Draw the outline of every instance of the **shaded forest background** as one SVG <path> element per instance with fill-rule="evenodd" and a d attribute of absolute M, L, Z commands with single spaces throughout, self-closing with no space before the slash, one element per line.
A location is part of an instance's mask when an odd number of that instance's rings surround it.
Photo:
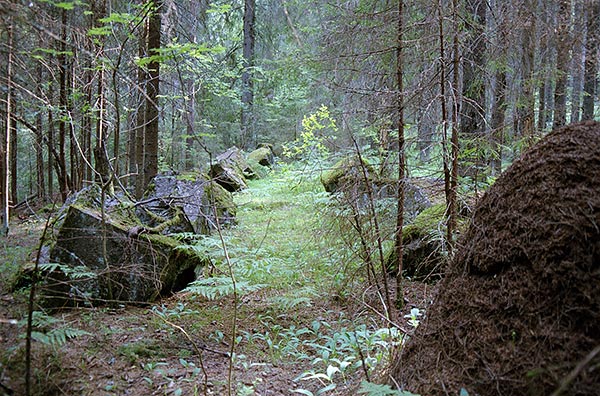
<path fill-rule="evenodd" d="M 25 283 L 30 282 L 24 369 L 15 364 L 22 338 L 6 326 L 0 340 L 12 346 L 2 357 L 3 381 L 19 390 L 22 370 L 26 395 L 72 377 L 60 360 L 36 368 L 33 328 L 56 324 L 50 316 L 34 314 L 35 291 L 42 248 L 40 244 L 33 270 L 13 276 L 34 240 L 33 227 L 43 227 L 35 210 L 58 206 L 83 188 L 102 193 L 101 224 L 105 227 L 105 198 L 112 195 L 133 208 L 153 200 L 147 189 L 161 172 L 186 180 L 188 170 L 203 183 L 220 182 L 214 171 L 224 153 L 267 149 L 270 169 L 260 170 L 272 176 L 235 189 L 225 210 L 239 207 L 236 227 L 222 228 L 214 201 L 215 233 L 182 232 L 168 249 L 190 248 L 207 260 L 186 273 L 183 293 L 169 301 L 170 288 L 151 310 L 133 308 L 116 311 L 73 312 L 72 320 L 85 330 L 68 335 L 69 325 L 36 335 L 63 334 L 56 346 L 81 335 L 90 337 L 64 350 L 84 365 L 101 355 L 87 371 L 72 365 L 84 379 L 69 389 L 135 389 L 147 395 L 146 384 L 157 391 L 176 383 L 157 366 L 183 367 L 179 391 L 198 388 L 199 369 L 185 359 L 194 356 L 202 366 L 202 351 L 190 352 L 179 332 L 194 331 L 198 339 L 213 340 L 223 361 L 211 358 L 203 374 L 205 395 L 211 381 L 229 393 L 256 390 L 319 394 L 336 389 L 335 372 L 348 390 L 359 387 L 369 394 L 406 394 L 372 382 L 377 364 L 393 361 L 392 351 L 412 335 L 439 291 L 429 285 L 444 275 L 460 243 L 455 244 L 483 191 L 526 149 L 554 129 L 579 121 L 599 119 L 600 1 L 596 0 L 250 0 L 0 1 L 0 205 L 6 256 L 0 283 L 8 283 L 14 293 L 2 295 L 0 324 L 16 325 Z M 558 130 L 565 147 L 576 143 L 569 133 L 584 128 L 589 144 L 562 165 L 543 169 L 560 150 L 546 149 L 535 172 L 552 176 L 538 189 L 547 198 L 549 185 L 566 209 L 547 202 L 548 214 L 578 213 L 579 207 L 593 211 L 594 161 L 586 160 L 587 179 L 575 159 L 598 157 L 592 142 L 598 131 L 595 123 Z M 123 233 L 127 247 L 110 268 L 106 231 L 85 235 L 83 241 L 101 240 L 105 271 L 132 275 L 121 261 L 141 232 L 166 232 L 164 228 L 140 226 L 135 218 Z M 531 180 L 500 181 L 491 189 L 506 186 L 507 211 L 490 204 L 490 212 L 515 216 L 517 226 L 530 231 L 511 199 L 543 178 L 528 170 Z M 564 326 L 553 344 L 538 344 L 507 363 L 508 371 L 537 351 L 555 351 L 566 333 L 579 343 L 579 334 Z M 559 194 L 557 171 L 570 183 L 586 185 L 580 202 Z M 529 284 L 520 289 L 505 285 L 528 306 L 529 293 L 544 306 L 562 307 L 538 296 Z M 522 205 L 553 226 L 568 223 L 545 214 L 538 201 L 523 201 Z M 577 238 L 586 249 L 598 231 L 574 225 L 564 233 L 572 241 L 571 228 L 581 232 Z M 402 266 L 410 246 L 429 251 L 404 262 L 431 264 L 432 268 Z M 524 321 L 501 306 L 483 315 L 486 320 L 500 310 L 522 325 Z M 508 336 L 500 331 L 497 343 L 485 341 L 495 355 Z M 560 275 L 562 292 L 573 292 L 572 277 Z M 94 384 L 93 372 L 109 372 L 116 377 Z M 137 343 L 158 347 L 142 359 Z M 51 366 L 63 376 L 30 381 L 38 373 L 51 377 Z M 525 236 L 537 248 L 551 239 Z M 547 292 L 538 274 L 532 271 L 531 282 Z M 428 318 L 451 324 L 433 308 Z M 138 325 L 132 329 L 121 328 L 120 316 Z M 127 337 L 147 327 L 140 339 L 130 344 Z M 430 355 L 438 365 L 441 347 L 435 344 Z M 588 272 L 582 272 L 584 296 L 588 299 Z M 502 236 L 513 222 L 498 221 Z M 468 309 L 458 321 L 478 319 Z M 432 333 L 456 336 L 455 328 Z M 229 352 L 220 351 L 224 340 L 229 340 Z M 418 192 L 428 204 L 418 208 Z M 451 297 L 451 312 L 456 312 L 457 298 Z M 234 365 L 243 368 L 234 382 Z M 471 229 L 493 234 L 477 224 Z M 402 378 L 400 368 L 390 378 Z M 29 212 L 38 220 L 28 224 Z M 469 283 L 479 292 L 480 282 Z M 519 255 L 525 245 L 517 241 Z M 518 341 L 512 330 L 510 343 Z"/>
<path fill-rule="evenodd" d="M 396 169 L 406 154 L 406 174 L 446 178 L 449 188 L 476 189 L 489 183 L 523 148 L 554 127 L 595 117 L 598 94 L 599 24 L 600 2 L 593 0 L 535 0 L 515 1 L 483 0 L 391 1 L 250 0 L 240 1 L 110 1 L 43 1 L 0 1 L 1 160 L 3 225 L 7 232 L 10 208 L 32 200 L 62 200 L 89 183 L 98 182 L 107 187 L 121 185 L 139 198 L 150 179 L 159 171 L 205 169 L 213 156 L 233 145 L 251 150 L 261 143 L 272 143 L 280 153 L 291 146 L 304 147 L 301 157 L 326 168 L 331 154 L 359 149 L 376 160 L 382 171 Z M 303 134 L 302 120 L 325 108 L 336 125 L 320 125 L 311 137 Z"/>

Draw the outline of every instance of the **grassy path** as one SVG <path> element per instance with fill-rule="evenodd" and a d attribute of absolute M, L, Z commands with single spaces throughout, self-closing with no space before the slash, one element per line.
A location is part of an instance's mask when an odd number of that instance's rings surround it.
<path fill-rule="evenodd" d="M 211 256 L 214 266 L 205 268 L 198 284 L 148 308 L 139 307 L 101 308 L 67 311 L 52 316 L 43 330 L 47 332 L 57 328 L 84 330 L 87 334 L 67 342 L 48 346 L 36 342 L 34 350 L 34 388 L 40 394 L 122 395 L 271 395 L 353 395 L 367 373 L 384 364 L 391 344 L 399 341 L 398 333 L 382 326 L 348 297 L 360 289 L 358 281 L 348 266 L 338 235 L 328 227 L 327 198 L 318 180 L 296 172 L 288 171 L 273 174 L 264 179 L 251 182 L 249 189 L 234 196 L 238 207 L 238 224 L 222 232 L 237 283 L 238 299 L 232 298 L 229 271 L 219 234 L 200 239 L 193 248 Z M 22 384 L 22 341 L 14 331 L 0 333 L 5 352 L 0 355 L 1 381 L 19 391 Z M 11 300 L 13 317 L 26 296 L 17 294 Z M 234 309 L 237 314 L 235 338 L 233 332 Z M 226 355 L 233 345 L 235 353 L 231 359 Z"/>

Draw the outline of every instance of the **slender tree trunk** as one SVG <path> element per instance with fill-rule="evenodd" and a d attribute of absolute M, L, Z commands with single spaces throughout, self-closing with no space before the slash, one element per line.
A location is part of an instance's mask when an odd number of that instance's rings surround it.
<path fill-rule="evenodd" d="M 587 29 L 585 62 L 584 81 L 584 91 L 582 115 L 582 120 L 590 120 L 594 119 L 595 100 L 598 94 L 598 79 L 600 48 L 600 1 L 596 0 L 588 0 L 586 5 L 587 15 Z"/>
<path fill-rule="evenodd" d="M 460 120 L 460 136 L 467 148 L 474 148 L 471 160 L 474 169 L 465 168 L 461 173 L 468 174 L 476 174 L 478 168 L 482 168 L 485 164 L 485 157 L 479 154 L 481 151 L 476 148 L 485 133 L 485 88 L 484 81 L 481 77 L 485 71 L 484 60 L 485 50 L 484 29 L 486 22 L 486 2 L 482 0 L 474 0 L 467 3 L 467 10 L 472 21 L 468 27 L 468 38 L 463 48 L 463 78 Z"/>
<path fill-rule="evenodd" d="M 538 34 L 541 38 L 540 47 L 538 51 L 541 55 L 538 67 L 540 71 L 537 78 L 540 82 L 539 94 L 538 127 L 538 131 L 546 131 L 552 120 L 554 102 L 552 93 L 553 84 L 553 80 L 552 76 L 556 59 L 556 52 L 555 35 L 551 28 L 556 25 L 555 1 L 549 2 L 546 0 L 538 0 L 537 9 L 538 13 L 542 16 Z"/>
<path fill-rule="evenodd" d="M 2 164 L 1 174 L 2 188 L 1 194 L 2 198 L 2 234 L 7 235 L 9 231 L 10 203 L 10 190 L 11 150 L 11 136 L 13 124 L 12 114 L 13 110 L 12 84 L 13 50 L 13 26 L 10 22 L 7 28 L 7 42 L 8 52 L 6 74 L 6 108 L 4 138 L 2 144 L 2 150 L 1 154 Z"/>
<path fill-rule="evenodd" d="M 67 113 L 70 115 L 68 125 L 67 123 L 69 134 L 69 151 L 70 179 L 69 188 L 70 192 L 80 190 L 82 187 L 83 175 L 83 160 L 79 153 L 78 145 L 79 146 L 78 138 L 75 127 L 75 123 L 71 118 L 74 113 L 74 101 L 72 93 L 76 91 L 76 85 L 74 68 L 75 64 L 75 59 L 71 57 L 68 67 L 68 87 Z"/>
<path fill-rule="evenodd" d="M 564 126 L 566 122 L 567 80 L 568 74 L 569 57 L 571 40 L 570 41 L 569 27 L 571 8 L 570 0 L 559 0 L 559 6 L 557 15 L 558 21 L 558 25 L 556 33 L 557 53 L 556 76 L 556 82 L 554 94 L 554 105 L 553 128 L 558 128 Z"/>
<path fill-rule="evenodd" d="M 38 111 L 36 118 L 36 132 L 35 136 L 36 140 L 35 146 L 36 158 L 36 194 L 39 199 L 46 201 L 48 197 L 46 191 L 45 175 L 43 147 L 44 147 L 43 124 L 42 112 Z M 39 76 L 41 76 L 40 72 L 41 68 L 38 69 Z M 42 81 L 41 77 L 38 81 Z"/>
<path fill-rule="evenodd" d="M 243 58 L 242 89 L 241 100 L 242 104 L 241 111 L 241 133 L 243 144 L 246 148 L 254 148 L 257 144 L 254 125 L 254 114 L 253 110 L 254 94 L 253 72 L 255 44 L 255 0 L 244 0 L 244 7 L 243 30 L 244 34 L 243 51 Z"/>
<path fill-rule="evenodd" d="M 139 99 L 139 104 L 136 114 L 136 126 L 133 130 L 133 141 L 131 157 L 133 164 L 129 173 L 135 174 L 135 196 L 140 199 L 144 191 L 144 149 L 147 124 L 146 116 L 147 116 L 146 108 L 147 102 L 145 95 L 149 78 L 149 74 L 146 68 L 142 67 L 138 67 L 138 76 L 137 95 Z M 138 55 L 140 59 L 148 56 L 148 39 L 149 19 L 147 18 L 141 29 L 138 50 Z"/>
<path fill-rule="evenodd" d="M 581 116 L 582 93 L 583 87 L 583 77 L 585 65 L 585 49 L 584 40 L 585 36 L 579 32 L 585 32 L 585 18 L 579 17 L 585 14 L 582 0 L 573 0 L 574 6 L 574 13 L 575 17 L 572 23 L 573 25 L 572 49 L 571 70 L 571 96 L 570 123 L 580 122 Z"/>
<path fill-rule="evenodd" d="M 190 81 L 188 83 L 191 88 L 191 92 L 187 93 L 189 97 L 186 101 L 185 105 L 187 109 L 186 116 L 186 135 L 184 151 L 184 161 L 186 170 L 190 170 L 197 166 L 197 159 L 194 153 L 194 140 L 196 116 L 196 93 L 195 91 L 194 82 Z"/>
<path fill-rule="evenodd" d="M 81 142 L 81 146 L 82 154 L 85 159 L 85 166 L 83 170 L 83 179 L 88 182 L 93 181 L 93 168 L 88 165 L 93 163 L 92 156 L 92 133 L 93 127 L 92 116 L 93 94 L 93 82 L 94 76 L 92 70 L 91 60 L 88 65 L 88 70 L 84 71 L 84 89 L 85 101 L 88 107 L 82 115 Z"/>
<path fill-rule="evenodd" d="M 419 160 L 424 163 L 428 163 L 431 158 L 431 154 L 437 121 L 431 113 L 432 109 L 428 104 L 433 101 L 430 96 L 423 94 L 421 97 L 421 105 L 417 107 L 418 131 L 417 148 L 419 152 Z"/>
<path fill-rule="evenodd" d="M 36 157 L 36 165 L 37 185 L 36 192 L 38 198 L 44 201 L 48 200 L 49 197 L 47 196 L 44 158 L 44 149 L 43 118 L 43 113 L 41 109 L 39 109 L 36 115 L 36 130 L 35 137 L 36 141 L 35 145 Z M 36 75 L 37 81 L 42 82 L 44 77 L 44 71 L 42 63 L 40 61 L 36 68 Z M 43 97 L 43 89 L 40 83 L 36 91 L 39 96 Z"/>
<path fill-rule="evenodd" d="M 112 193 L 111 180 L 111 175 L 106 145 L 107 138 L 106 111 L 105 78 L 105 71 L 102 65 L 96 74 L 97 86 L 97 91 L 96 100 L 97 104 L 96 125 L 96 144 L 94 148 L 95 170 L 97 180 L 110 194 Z M 94 3 L 94 18 L 97 20 L 104 17 L 106 13 L 106 5 L 105 0 L 101 0 Z M 104 56 L 104 44 L 99 44 L 97 48 L 97 57 L 101 60 Z"/>
<path fill-rule="evenodd" d="M 458 0 L 453 0 L 452 4 L 453 34 L 453 80 L 452 84 L 453 90 L 452 128 L 451 141 L 451 161 L 449 187 L 447 193 L 446 199 L 448 220 L 447 221 L 447 232 L 448 248 L 449 254 L 452 254 L 454 243 L 454 234 L 457 222 L 457 203 L 458 181 L 458 166 L 459 144 L 459 117 L 461 110 L 462 98 L 460 84 L 460 60 L 461 56 L 459 43 L 460 27 L 458 4 Z"/>
<path fill-rule="evenodd" d="M 159 60 L 154 58 L 148 65 L 149 80 L 146 86 L 146 97 L 145 114 L 146 124 L 144 148 L 143 188 L 147 187 L 158 171 L 158 145 L 159 123 L 159 108 L 158 104 L 159 92 L 160 64 Z M 161 35 L 161 1 L 155 2 L 155 8 L 151 13 L 149 18 L 148 33 L 148 55 L 152 57 L 159 54 Z"/>
<path fill-rule="evenodd" d="M 520 33 L 522 53 L 521 60 L 520 77 L 522 89 L 516 110 L 515 125 L 515 136 L 532 138 L 534 134 L 535 97 L 534 92 L 535 82 L 534 78 L 536 21 L 534 0 L 525 0 L 521 8 L 520 19 L 524 22 Z"/>
<path fill-rule="evenodd" d="M 10 122 L 9 147 L 10 145 L 9 152 L 10 155 L 9 159 L 10 169 L 9 167 L 10 181 L 10 199 L 12 206 L 18 203 L 18 159 L 18 146 L 17 123 L 15 119 L 11 118 Z"/>
<path fill-rule="evenodd" d="M 496 79 L 495 96 L 492 109 L 491 120 L 491 127 L 490 142 L 493 152 L 491 160 L 491 169 L 493 175 L 500 175 L 502 168 L 502 146 L 504 142 L 505 120 L 505 111 L 506 79 L 506 72 L 503 70 L 497 70 L 496 75 Z"/>
<path fill-rule="evenodd" d="M 144 137 L 146 125 L 145 98 L 143 93 L 146 91 L 147 71 L 142 67 L 138 67 L 137 72 L 137 85 L 136 89 L 137 105 L 137 110 L 135 114 L 135 126 L 131 129 L 129 141 L 129 172 L 132 176 L 130 179 L 130 185 L 134 190 L 134 195 L 139 198 L 142 196 L 144 188 L 143 183 L 143 163 Z M 146 21 L 141 29 L 138 46 L 138 55 L 140 59 L 146 56 L 147 48 L 147 31 L 148 26 Z"/>
<path fill-rule="evenodd" d="M 444 190 L 447 203 L 450 196 L 450 159 L 448 135 L 448 127 L 449 121 L 447 112 L 446 83 L 447 85 L 446 76 L 447 76 L 446 67 L 445 35 L 444 30 L 444 18 L 442 0 L 438 0 L 437 8 L 438 10 L 438 25 L 439 55 L 440 63 L 439 67 L 440 85 L 440 99 L 442 122 L 442 151 L 444 182 Z"/>
<path fill-rule="evenodd" d="M 507 67 L 503 66 L 509 62 L 507 52 L 508 43 L 507 10 L 503 5 L 496 4 L 495 14 L 495 29 L 497 33 L 497 37 L 495 45 L 498 49 L 495 55 L 498 65 L 495 70 L 494 82 L 495 81 L 492 101 L 490 125 L 489 143 L 491 152 L 489 161 L 492 175 L 500 175 L 502 168 L 502 149 L 506 127 L 505 117 L 506 107 L 507 81 Z M 524 53 L 527 50 L 523 49 Z"/>
<path fill-rule="evenodd" d="M 52 109 L 49 108 L 47 116 L 48 120 L 47 147 L 48 156 L 47 161 L 47 168 L 48 190 L 49 199 L 53 201 L 54 199 L 54 176 L 55 160 L 53 156 L 55 140 L 54 118 Z M 54 91 L 51 83 L 49 90 L 49 97 L 52 98 L 54 97 Z"/>
<path fill-rule="evenodd" d="M 58 166 L 59 172 L 58 177 L 61 196 L 64 203 L 69 193 L 69 187 L 66 156 L 66 142 L 68 110 L 68 64 L 66 52 L 67 50 L 67 11 L 63 9 L 61 13 L 61 29 L 60 52 L 58 56 L 59 68 L 59 105 L 60 111 L 58 144 L 59 146 Z"/>
<path fill-rule="evenodd" d="M 404 44 L 403 39 L 404 23 L 403 0 L 399 0 L 398 7 L 397 57 L 397 74 L 398 96 L 397 100 L 398 116 L 398 185 L 397 216 L 395 237 L 395 249 L 397 261 L 397 288 L 395 305 L 397 309 L 402 309 L 404 305 L 404 299 L 402 285 L 403 257 L 403 237 L 404 215 L 405 185 L 405 164 L 404 105 L 404 87 L 403 83 L 404 73 Z"/>

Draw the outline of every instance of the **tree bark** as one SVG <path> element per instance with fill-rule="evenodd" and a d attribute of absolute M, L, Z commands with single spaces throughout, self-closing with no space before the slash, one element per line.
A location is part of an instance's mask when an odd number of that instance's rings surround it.
<path fill-rule="evenodd" d="M 534 71 L 535 61 L 535 42 L 536 28 L 535 5 L 534 0 L 525 0 L 522 5 L 519 19 L 522 21 L 522 27 L 520 32 L 522 53 L 521 58 L 520 77 L 522 90 L 518 101 L 514 123 L 515 136 L 533 138 L 535 128 L 534 127 L 535 101 L 534 91 L 535 83 Z"/>
<path fill-rule="evenodd" d="M 137 91 L 138 105 L 136 113 L 136 123 L 130 134 L 130 174 L 136 175 L 130 179 L 132 182 L 130 186 L 134 188 L 134 194 L 137 198 L 141 198 L 144 190 L 143 180 L 144 156 L 143 158 L 146 126 L 146 103 L 145 96 L 148 74 L 144 67 L 138 67 L 137 74 Z M 138 46 L 138 55 L 140 59 L 144 58 L 147 54 L 148 21 L 146 21 L 141 28 Z"/>
<path fill-rule="evenodd" d="M 498 70 L 496 73 L 496 85 L 491 117 L 491 124 L 490 143 L 492 150 L 492 155 L 490 161 L 492 175 L 500 175 L 502 168 L 502 146 L 504 142 L 505 126 L 505 106 L 506 84 L 506 72 L 502 70 Z"/>
<path fill-rule="evenodd" d="M 583 83 L 583 77 L 585 65 L 585 45 L 584 41 L 585 35 L 577 32 L 585 32 L 585 18 L 578 17 L 585 14 L 582 0 L 573 0 L 574 4 L 574 15 L 576 16 L 573 21 L 572 55 L 570 70 L 571 77 L 571 96 L 570 123 L 574 123 L 579 122 L 581 118 Z"/>
<path fill-rule="evenodd" d="M 54 200 L 54 175 L 53 171 L 56 166 L 56 162 L 53 156 L 54 144 L 55 137 L 54 120 L 53 111 L 49 107 L 47 115 L 48 122 L 47 143 L 47 150 L 48 154 L 47 163 L 48 194 L 50 200 Z M 51 99 L 54 95 L 53 89 L 51 83 L 49 90 L 49 96 Z"/>
<path fill-rule="evenodd" d="M 11 168 L 11 137 L 13 125 L 12 113 L 13 99 L 12 75 L 13 57 L 13 26 L 10 21 L 7 30 L 7 46 L 8 50 L 6 74 L 6 102 L 5 123 L 4 138 L 2 144 L 2 150 L 1 154 L 2 159 L 1 180 L 2 187 L 1 191 L 2 203 L 2 234 L 7 235 L 9 231 L 10 203 L 11 198 L 10 181 L 11 176 L 10 172 Z"/>
<path fill-rule="evenodd" d="M 554 93 L 554 105 L 553 128 L 563 127 L 566 123 L 567 82 L 570 49 L 571 43 L 569 31 L 569 26 L 571 11 L 571 7 L 570 0 L 559 0 L 559 5 L 557 14 L 558 22 L 558 26 L 556 32 L 557 58 L 556 71 L 556 83 Z"/>
<path fill-rule="evenodd" d="M 450 170 L 449 185 L 446 192 L 447 232 L 448 252 L 452 255 L 454 244 L 454 234 L 457 223 L 457 204 L 458 182 L 458 166 L 459 144 L 459 116 L 461 112 L 462 97 L 461 96 L 459 69 L 461 56 L 459 43 L 460 27 L 458 5 L 458 0 L 453 0 L 452 5 L 453 33 L 453 79 L 452 83 L 453 95 L 452 124 L 450 157 L 451 163 Z"/>
<path fill-rule="evenodd" d="M 58 162 L 57 166 L 59 186 L 62 200 L 65 201 L 70 191 L 69 182 L 69 176 L 67 171 L 66 150 L 66 137 L 68 125 L 67 121 L 68 117 L 68 104 L 69 96 L 68 77 L 69 69 L 67 57 L 67 12 L 64 8 L 61 12 L 61 33 L 59 46 L 60 50 L 58 57 L 59 67 L 59 99 L 60 117 L 58 121 L 59 130 L 58 141 L 59 148 L 58 151 Z"/>
<path fill-rule="evenodd" d="M 584 91 L 582 115 L 582 120 L 590 120 L 594 119 L 594 111 L 596 98 L 598 94 L 598 79 L 600 47 L 600 2 L 597 0 L 588 0 L 586 5 L 587 15 L 587 32 L 585 56 L 584 87 Z"/>
<path fill-rule="evenodd" d="M 243 48 L 243 58 L 242 89 L 241 100 L 242 104 L 241 111 L 241 134 L 244 148 L 254 148 L 257 144 L 256 132 L 254 128 L 254 114 L 253 110 L 254 94 L 253 71 L 254 63 L 255 41 L 255 0 L 244 0 L 244 7 L 243 30 L 244 35 Z"/>
<path fill-rule="evenodd" d="M 96 122 L 96 144 L 93 151 L 94 152 L 96 181 L 110 192 L 112 189 L 110 185 L 111 181 L 111 175 L 106 145 L 107 137 L 107 127 L 105 119 L 106 115 L 105 75 L 104 67 L 101 65 L 96 74 L 97 87 L 96 102 L 98 103 L 97 107 Z M 95 2 L 93 11 L 95 20 L 105 17 L 106 11 L 106 4 L 105 0 L 100 0 Z M 96 48 L 96 56 L 101 60 L 104 56 L 104 46 L 101 42 Z M 118 118 L 115 122 L 119 122 Z"/>
<path fill-rule="evenodd" d="M 404 86 L 403 82 L 404 74 L 404 56 L 403 52 L 404 48 L 403 36 L 404 28 L 403 12 L 404 0 L 399 0 L 398 6 L 397 59 L 397 77 L 398 95 L 397 100 L 398 122 L 398 189 L 395 249 L 397 261 L 397 276 L 396 280 L 397 286 L 395 305 L 397 309 L 402 309 L 404 305 L 404 300 L 402 286 L 403 256 L 403 236 L 404 214 L 405 186 L 405 164 L 404 105 Z"/>
<path fill-rule="evenodd" d="M 485 136 L 485 86 L 483 77 L 485 68 L 484 58 L 485 52 L 484 29 L 486 21 L 486 3 L 481 0 L 474 0 L 467 3 L 467 10 L 470 20 L 468 28 L 468 37 L 463 48 L 463 76 L 460 119 L 460 136 L 466 146 L 471 147 L 480 144 L 479 140 Z M 485 166 L 485 157 L 477 153 L 481 151 L 475 149 L 471 161 L 475 169 Z M 461 173 L 470 174 L 474 170 L 465 168 Z"/>
<path fill-rule="evenodd" d="M 495 81 L 494 88 L 491 111 L 489 142 L 490 147 L 489 162 L 492 175 L 500 175 L 502 168 L 502 149 L 506 127 L 506 113 L 507 75 L 507 68 L 505 65 L 509 62 L 507 54 L 509 44 L 508 39 L 509 34 L 507 23 L 507 8 L 497 4 L 494 15 L 497 38 L 494 44 L 498 49 L 495 55 L 496 63 L 494 81 Z M 523 49 L 524 53 L 527 50 Z"/>
<path fill-rule="evenodd" d="M 162 1 L 157 1 L 149 17 L 147 42 L 148 54 L 152 59 L 148 64 L 148 72 L 149 80 L 146 86 L 146 100 L 145 111 L 146 127 L 144 139 L 144 147 L 143 188 L 147 187 L 158 171 L 158 145 L 159 123 L 159 107 L 158 103 L 160 74 L 160 61 L 157 57 L 160 55 L 161 25 L 161 11 Z"/>
<path fill-rule="evenodd" d="M 11 118 L 10 122 L 9 145 L 10 148 L 9 151 L 10 156 L 9 159 L 10 168 L 9 166 L 10 182 L 10 200 L 12 206 L 18 203 L 18 188 L 19 184 L 18 179 L 18 146 L 17 123 L 15 118 Z"/>

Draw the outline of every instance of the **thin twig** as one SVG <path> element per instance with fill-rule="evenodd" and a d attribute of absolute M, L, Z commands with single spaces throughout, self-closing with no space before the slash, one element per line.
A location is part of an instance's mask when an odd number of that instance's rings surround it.
<path fill-rule="evenodd" d="M 233 269 L 228 250 L 223 236 L 216 205 L 216 203 L 213 207 L 217 231 L 220 238 L 225 259 L 229 272 L 230 279 L 232 280 L 233 294 L 233 301 L 234 299 L 233 307 L 232 330 L 230 350 L 228 373 L 228 396 L 232 395 L 233 365 L 237 332 L 237 320 L 238 310 L 237 306 L 238 298 L 236 278 L 233 272 Z"/>
<path fill-rule="evenodd" d="M 50 220 L 54 212 L 56 205 L 55 201 L 52 210 L 48 215 L 37 250 L 35 263 L 32 275 L 32 279 L 28 303 L 26 338 L 25 365 L 25 392 L 26 396 L 31 395 L 31 347 L 33 320 L 33 313 L 36 288 L 36 284 L 38 279 L 38 275 L 41 252 L 44 245 L 45 237 L 49 228 Z"/>
<path fill-rule="evenodd" d="M 583 359 L 579 362 L 576 366 L 564 379 L 559 386 L 550 396 L 558 396 L 562 394 L 567 388 L 583 370 L 600 352 L 600 345 L 598 345 Z"/>

